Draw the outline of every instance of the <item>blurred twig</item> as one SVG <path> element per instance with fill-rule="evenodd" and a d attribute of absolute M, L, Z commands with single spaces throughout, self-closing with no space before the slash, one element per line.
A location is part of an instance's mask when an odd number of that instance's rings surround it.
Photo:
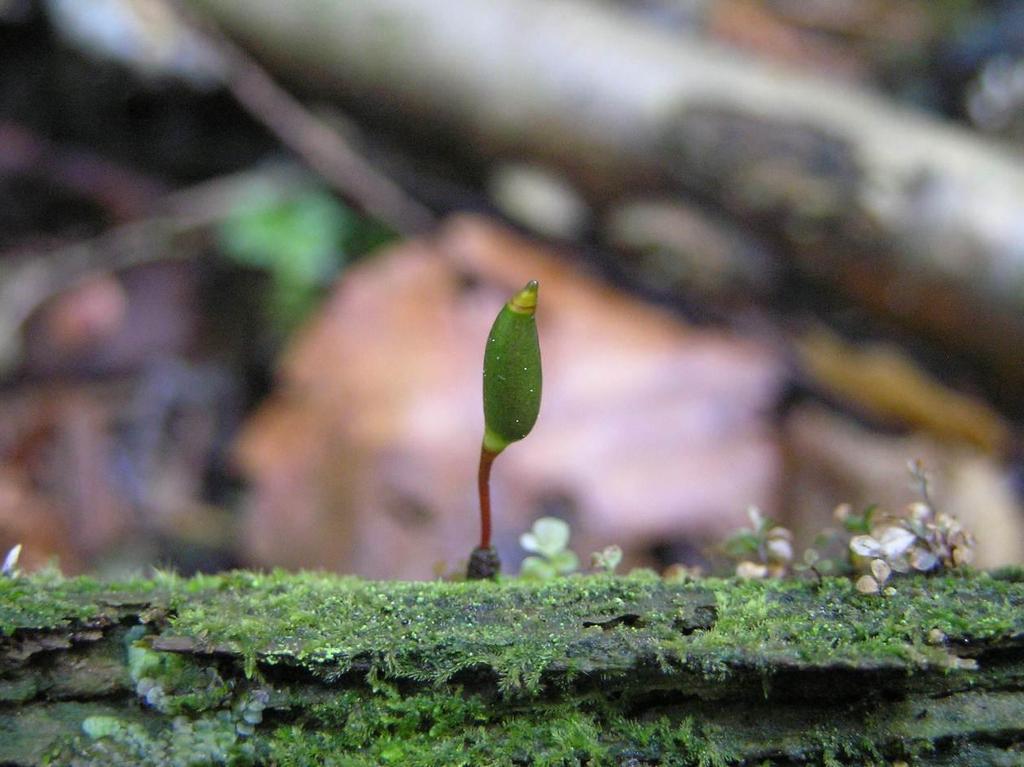
<path fill-rule="evenodd" d="M 283 195 L 307 182 L 306 174 L 292 167 L 286 167 L 238 174 L 201 184 L 165 197 L 151 217 L 119 226 L 97 237 L 69 244 L 46 251 L 1 255 L 0 260 L 0 376 L 6 374 L 18 361 L 21 349 L 20 334 L 22 325 L 41 304 L 88 276 L 113 272 L 141 264 L 165 260 L 191 258 L 199 251 L 190 240 L 204 229 L 229 215 L 246 192 L 255 185 L 270 186 Z"/>
<path fill-rule="evenodd" d="M 412 198 L 397 184 L 376 168 L 361 155 L 334 129 L 316 116 L 281 86 L 248 54 L 224 35 L 210 20 L 182 7 L 178 0 L 168 0 L 183 19 L 220 57 L 224 84 L 247 111 L 300 157 L 347 200 L 402 234 L 416 234 L 430 229 L 436 221 L 430 210 Z"/>
<path fill-rule="evenodd" d="M 63 147 L 14 122 L 0 119 L 0 173 L 22 175 L 43 179 L 76 195 L 80 195 L 101 205 L 107 214 L 118 221 L 128 220 L 144 214 L 166 191 L 165 186 L 155 179 L 86 149 Z"/>

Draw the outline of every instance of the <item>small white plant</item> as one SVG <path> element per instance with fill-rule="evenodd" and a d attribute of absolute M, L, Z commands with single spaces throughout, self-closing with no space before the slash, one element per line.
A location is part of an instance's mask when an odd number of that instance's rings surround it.
<path fill-rule="evenodd" d="M 567 548 L 570 535 L 569 525 L 563 520 L 552 517 L 542 517 L 533 524 L 531 531 L 523 534 L 520 538 L 520 545 L 527 551 L 533 554 L 524 559 L 520 573 L 522 577 L 542 580 L 572 573 L 578 569 L 579 560 L 576 554 Z"/>
<path fill-rule="evenodd" d="M 792 534 L 787 528 L 775 524 L 763 515 L 757 507 L 752 506 L 748 508 L 749 528 L 743 528 L 726 541 L 725 550 L 728 555 L 738 561 L 735 572 L 738 577 L 746 579 L 760 579 L 770 577 L 782 577 L 788 572 L 793 560 Z"/>
<path fill-rule="evenodd" d="M 591 553 L 591 567 L 595 570 L 602 571 L 612 575 L 621 562 L 624 553 L 619 545 L 610 545 L 605 547 L 600 551 Z"/>
<path fill-rule="evenodd" d="M 849 544 L 850 551 L 856 556 L 870 561 L 871 574 L 864 574 L 857 582 L 857 588 L 863 593 L 878 593 L 892 573 L 927 572 L 956 568 L 969 564 L 973 557 L 974 537 L 953 516 L 936 511 L 929 494 L 927 473 L 919 462 L 911 462 L 910 467 L 911 476 L 920 484 L 922 500 L 908 505 L 903 515 L 879 518 L 872 516 L 870 533 L 853 536 Z"/>
<path fill-rule="evenodd" d="M 13 578 L 18 576 L 19 572 L 17 568 L 18 561 L 22 550 L 22 544 L 18 543 L 9 550 L 4 559 L 2 566 L 0 566 L 0 577 L 9 577 Z"/>

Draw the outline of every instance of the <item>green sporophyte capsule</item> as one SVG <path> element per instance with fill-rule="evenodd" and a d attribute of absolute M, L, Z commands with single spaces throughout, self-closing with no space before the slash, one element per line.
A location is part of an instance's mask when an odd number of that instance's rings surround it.
<path fill-rule="evenodd" d="M 468 578 L 486 578 L 495 576 L 501 568 L 497 553 L 491 546 L 491 521 L 489 487 L 490 468 L 494 458 L 513 442 L 523 439 L 533 428 L 539 413 L 542 387 L 541 357 L 535 319 L 538 290 L 538 281 L 531 281 L 508 301 L 499 313 L 491 329 L 485 349 L 483 377 L 483 396 L 485 423 L 478 478 L 481 516 L 481 544 L 472 552 L 468 572 Z"/>
<path fill-rule="evenodd" d="M 505 304 L 492 326 L 485 349 L 483 379 L 483 397 L 485 421 L 483 447 L 498 454 L 511 443 L 523 439 L 533 428 L 540 410 L 542 380 L 540 351 L 535 319 L 538 283 L 532 280 L 526 287 Z"/>

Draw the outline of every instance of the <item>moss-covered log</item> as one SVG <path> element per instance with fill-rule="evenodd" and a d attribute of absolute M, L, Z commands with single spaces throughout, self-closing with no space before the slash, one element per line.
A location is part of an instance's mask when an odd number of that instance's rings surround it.
<path fill-rule="evenodd" d="M 525 765 L 657 765 L 795 764 L 1024 765 L 1024 576 L 1016 574 L 899 579 L 893 595 L 859 595 L 846 580 L 767 583 L 709 580 L 668 583 L 652 575 L 570 577 L 551 582 L 381 583 L 324 575 L 235 573 L 184 580 L 169 576 L 121 584 L 39 577 L 0 580 L 0 764 Z"/>

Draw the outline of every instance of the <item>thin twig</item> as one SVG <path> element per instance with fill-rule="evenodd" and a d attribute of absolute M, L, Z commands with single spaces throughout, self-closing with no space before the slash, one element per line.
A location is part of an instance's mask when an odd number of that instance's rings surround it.
<path fill-rule="evenodd" d="M 244 108 L 319 174 L 342 196 L 366 212 L 403 234 L 421 233 L 434 227 L 435 217 L 429 209 L 409 196 L 403 189 L 364 158 L 332 127 L 317 117 L 281 86 L 248 54 L 225 35 L 206 17 L 199 18 L 179 1 L 172 1 L 172 5 L 193 31 L 220 56 L 223 69 L 221 76 L 225 85 Z"/>
<path fill-rule="evenodd" d="M 309 181 L 307 172 L 292 166 L 247 172 L 219 178 L 167 195 L 156 205 L 152 216 L 115 227 L 96 237 L 41 251 L 1 254 L 0 263 L 0 377 L 10 371 L 20 358 L 22 325 L 42 303 L 89 276 L 112 273 L 145 263 L 194 257 L 202 251 L 190 239 L 229 215 L 247 191 L 257 184 L 270 185 L 283 197 Z"/>

